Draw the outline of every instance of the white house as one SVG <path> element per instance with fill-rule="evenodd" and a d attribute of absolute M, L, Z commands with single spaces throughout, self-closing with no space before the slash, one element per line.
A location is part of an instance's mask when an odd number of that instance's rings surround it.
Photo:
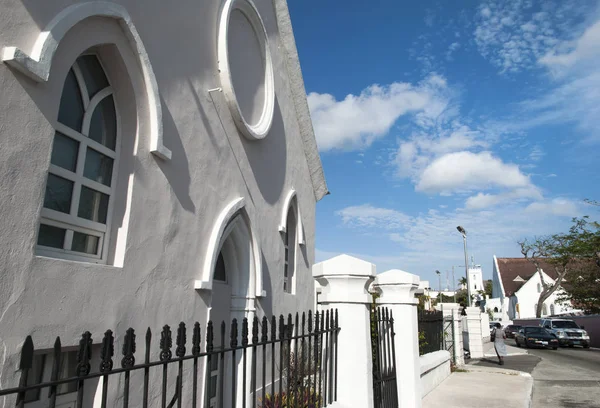
<path fill-rule="evenodd" d="M 46 354 L 45 364 L 35 368 L 46 381 L 49 377 L 54 339 L 60 335 L 65 349 L 76 345 L 83 331 L 90 330 L 96 344 L 106 329 L 121 330 L 131 326 L 141 333 L 150 326 L 157 334 L 163 324 L 189 323 L 248 318 L 312 309 L 315 300 L 311 268 L 314 261 L 315 205 L 328 192 L 311 123 L 302 76 L 286 1 L 227 0 L 180 2 L 122 0 L 118 2 L 46 0 L 42 3 L 20 0 L 3 3 L 0 18 L 0 100 L 0 175 L 2 240 L 0 247 L 0 310 L 1 386 L 14 385 L 20 350 L 26 335 L 32 335 L 38 352 Z M 69 404 L 75 394 L 68 392 L 58 402 Z M 27 401 L 31 402 L 48 400 L 43 394 Z M 72 355 L 63 357 L 71 370 Z"/>
<path fill-rule="evenodd" d="M 494 255 L 493 270 L 493 289 L 492 298 L 486 302 L 486 308 L 491 308 L 498 320 L 511 320 L 521 318 L 535 318 L 537 305 L 542 288 L 540 277 L 535 266 L 528 260 L 524 258 L 498 258 Z M 557 315 L 576 312 L 570 305 L 558 303 L 557 299 L 561 293 L 562 289 L 557 289 L 544 303 L 542 310 L 542 316 Z M 553 283 L 556 276 L 553 268 L 542 261 L 541 272 L 546 283 Z"/>

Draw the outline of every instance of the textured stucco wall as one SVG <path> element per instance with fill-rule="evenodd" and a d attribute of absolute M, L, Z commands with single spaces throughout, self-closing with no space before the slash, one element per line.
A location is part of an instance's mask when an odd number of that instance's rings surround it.
<path fill-rule="evenodd" d="M 273 63 L 276 98 L 274 121 L 269 135 L 263 141 L 249 141 L 240 136 L 221 93 L 208 94 L 207 90 L 219 86 L 216 57 L 218 1 L 179 1 L 176 5 L 158 0 L 117 2 L 127 9 L 142 39 L 156 75 L 162 107 L 165 146 L 173 152 L 170 162 L 159 159 L 149 153 L 147 101 L 135 90 L 143 86 L 134 54 L 116 22 L 103 18 L 89 19 L 72 28 L 57 51 L 48 83 L 36 83 L 6 65 L 0 63 L 0 138 L 2 145 L 0 152 L 0 229 L 3 233 L 0 248 L 0 386 L 14 384 L 19 352 L 25 336 L 32 334 L 36 348 L 50 348 L 59 334 L 65 346 L 75 346 L 83 330 L 90 330 L 96 343 L 107 328 L 115 331 L 118 351 L 126 328 L 135 327 L 140 341 L 149 325 L 157 336 L 163 323 L 174 328 L 181 319 L 190 326 L 197 320 L 204 326 L 211 299 L 210 292 L 194 291 L 194 281 L 199 279 L 206 255 L 206 245 L 218 213 L 236 197 L 244 197 L 260 250 L 264 288 L 268 296 L 257 301 L 258 316 L 307 310 L 314 305 L 314 286 L 310 268 L 314 260 L 315 220 L 315 196 L 301 131 L 302 121 L 310 120 L 308 116 L 298 118 L 290 80 L 287 73 L 288 55 L 280 36 L 273 2 L 255 1 L 267 29 Z M 138 133 L 124 136 L 132 147 L 121 168 L 126 170 L 124 196 L 130 191 L 130 213 L 122 268 L 36 257 L 34 250 L 54 131 L 50 123 L 56 116 L 64 74 L 86 41 L 114 41 L 128 67 L 137 109 Z M 72 0 L 0 0 L 0 48 L 12 45 L 29 52 L 40 32 Z M 283 209 L 283 200 L 292 188 L 296 190 L 307 245 L 297 251 L 296 295 L 282 293 L 283 243 L 278 227 Z M 293 81 L 301 81 L 295 72 Z"/>

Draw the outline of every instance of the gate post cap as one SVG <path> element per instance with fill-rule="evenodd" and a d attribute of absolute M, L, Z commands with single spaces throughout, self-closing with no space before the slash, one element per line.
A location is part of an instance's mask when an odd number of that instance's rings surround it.
<path fill-rule="evenodd" d="M 377 275 L 373 285 L 374 289 L 382 295 L 376 301 L 381 304 L 409 304 L 413 305 L 419 302 L 414 296 L 418 288 L 420 280 L 419 276 L 397 269 L 392 269 Z"/>
<path fill-rule="evenodd" d="M 376 266 L 369 262 L 343 254 L 327 260 L 313 265 L 312 270 L 313 276 L 322 287 L 322 294 L 320 298 L 321 303 L 325 304 L 330 303 L 356 303 L 367 304 L 372 302 L 372 297 L 368 292 L 368 288 L 376 274 Z"/>
<path fill-rule="evenodd" d="M 475 316 L 479 317 L 481 314 L 481 309 L 478 307 L 467 307 L 465 311 L 466 311 L 467 316 Z"/>

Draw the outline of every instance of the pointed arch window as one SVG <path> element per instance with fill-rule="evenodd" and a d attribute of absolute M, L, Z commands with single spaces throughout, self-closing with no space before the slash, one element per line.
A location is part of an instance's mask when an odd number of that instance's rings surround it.
<path fill-rule="evenodd" d="M 297 242 L 297 240 L 295 209 L 293 205 L 291 205 L 288 210 L 286 221 L 286 231 L 284 235 L 284 267 L 283 288 L 285 293 L 293 293 L 294 280 L 295 276 L 295 257 Z"/>
<path fill-rule="evenodd" d="M 96 54 L 84 54 L 78 58 L 67 74 L 61 96 L 51 156 L 37 241 L 37 254 L 100 263 L 106 263 L 111 213 L 115 193 L 116 173 L 119 152 L 117 116 L 113 96 L 113 90 Z"/>

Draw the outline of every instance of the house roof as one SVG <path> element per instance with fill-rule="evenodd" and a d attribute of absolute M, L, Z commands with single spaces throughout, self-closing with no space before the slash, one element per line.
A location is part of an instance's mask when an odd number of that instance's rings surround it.
<path fill-rule="evenodd" d="M 319 154 L 309 109 L 297 50 L 287 3 L 287 1 L 279 1 L 273 0 L 273 4 L 275 9 L 280 36 L 283 47 L 283 51 L 286 56 L 286 65 L 292 96 L 296 111 L 299 126 L 314 192 L 316 201 L 318 201 L 329 193 L 325 179 L 321 161 Z"/>
<path fill-rule="evenodd" d="M 497 258 L 498 272 L 503 285 L 505 296 L 511 296 L 523 286 L 536 272 L 536 266 L 530 261 L 524 258 Z M 557 275 L 552 265 L 544 261 L 540 261 L 540 265 L 544 273 L 553 279 L 557 279 Z"/>

